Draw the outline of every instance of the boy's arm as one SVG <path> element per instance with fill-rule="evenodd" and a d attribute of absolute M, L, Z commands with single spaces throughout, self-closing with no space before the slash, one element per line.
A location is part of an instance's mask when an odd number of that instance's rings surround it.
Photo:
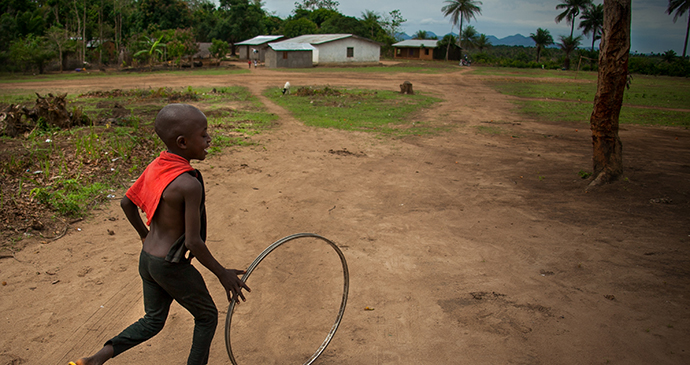
<path fill-rule="evenodd" d="M 126 196 L 121 199 L 121 206 L 127 218 L 130 223 L 135 229 L 139 235 L 143 243 L 149 231 L 139 215 L 138 207 Z"/>
<path fill-rule="evenodd" d="M 237 276 L 246 272 L 242 270 L 225 269 L 214 257 L 208 249 L 200 234 L 201 228 L 201 222 L 200 207 L 202 196 L 202 186 L 197 179 L 185 179 L 184 187 L 182 188 L 185 210 L 184 214 L 185 218 L 185 244 L 187 247 L 200 263 L 216 275 L 225 289 L 229 301 L 234 297 L 238 297 L 245 301 L 247 301 L 241 291 L 242 287 L 250 292 L 250 288 Z"/>

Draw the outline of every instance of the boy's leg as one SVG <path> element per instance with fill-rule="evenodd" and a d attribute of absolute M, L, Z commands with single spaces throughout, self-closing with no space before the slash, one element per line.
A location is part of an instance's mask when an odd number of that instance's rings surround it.
<path fill-rule="evenodd" d="M 201 275 L 195 267 L 188 263 L 181 263 L 175 264 L 167 263 L 164 270 L 153 275 L 163 287 L 174 299 L 194 316 L 195 324 L 193 340 L 187 365 L 207 364 L 210 348 L 218 322 L 218 312 Z"/>
<path fill-rule="evenodd" d="M 143 284 L 143 294 L 145 314 L 143 318 L 129 326 L 117 336 L 107 342 L 106 345 L 112 345 L 114 350 L 113 357 L 151 338 L 160 332 L 164 326 L 173 298 L 159 285 L 154 280 L 151 274 L 151 270 L 155 271 L 155 261 L 164 260 L 160 258 L 154 257 L 142 251 L 140 258 L 139 269 Z"/>

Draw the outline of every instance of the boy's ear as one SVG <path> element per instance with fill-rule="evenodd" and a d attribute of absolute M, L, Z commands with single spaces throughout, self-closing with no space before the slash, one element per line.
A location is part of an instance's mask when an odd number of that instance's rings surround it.
<path fill-rule="evenodd" d="M 176 145 L 181 149 L 186 149 L 186 144 L 187 142 L 185 136 L 181 135 L 176 138 Z"/>

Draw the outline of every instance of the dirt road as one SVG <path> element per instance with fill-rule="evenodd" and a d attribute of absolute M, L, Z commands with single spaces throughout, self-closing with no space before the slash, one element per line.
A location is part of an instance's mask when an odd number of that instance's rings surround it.
<path fill-rule="evenodd" d="M 260 146 L 231 150 L 195 165 L 205 173 L 210 224 L 208 245 L 218 259 L 233 268 L 246 267 L 270 242 L 297 232 L 314 232 L 334 240 L 344 252 L 350 269 L 350 296 L 343 323 L 317 364 L 690 364 L 690 130 L 627 126 L 621 131 L 626 179 L 588 194 L 577 172 L 591 169 L 591 142 L 587 124 L 534 122 L 516 114 L 509 97 L 492 92 L 480 79 L 460 71 L 449 74 L 292 73 L 260 69 L 244 75 L 210 76 L 137 76 L 96 79 L 14 84 L 10 87 L 41 91 L 81 91 L 120 88 L 246 85 L 279 119 L 279 126 L 259 136 Z M 107 340 L 143 314 L 137 264 L 140 243 L 115 202 L 85 221 L 75 224 L 64 238 L 49 244 L 34 243 L 10 259 L 0 260 L 1 293 L 0 364 L 61 364 L 96 351 Z M 274 253 L 248 281 L 253 291 L 233 316 L 233 349 L 240 364 L 300 364 L 314 352 L 334 321 L 343 281 L 336 255 L 324 245 L 305 241 Z M 374 135 L 306 127 L 260 94 L 262 90 L 289 82 L 294 86 L 325 85 L 396 90 L 407 79 L 417 90 L 438 96 L 445 101 L 409 120 L 453 127 L 450 132 L 434 136 L 391 139 Z M 191 342 L 193 318 L 175 303 L 166 327 L 156 338 L 112 360 L 109 364 L 184 364 Z M 227 302 L 218 281 L 205 268 L 200 269 L 222 314 L 209 364 L 229 364 L 223 340 Z"/>

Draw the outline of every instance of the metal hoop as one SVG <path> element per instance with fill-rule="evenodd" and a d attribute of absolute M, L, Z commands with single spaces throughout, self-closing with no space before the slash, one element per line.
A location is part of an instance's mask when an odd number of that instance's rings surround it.
<path fill-rule="evenodd" d="M 321 239 L 330 245 L 337 253 L 342 263 L 344 282 L 343 293 L 340 308 L 336 319 L 330 331 L 321 345 L 317 350 L 303 365 L 310 365 L 318 358 L 328 345 L 333 337 L 339 326 L 345 311 L 349 288 L 349 273 L 347 264 L 343 254 L 336 244 L 328 239 L 313 233 L 299 233 L 293 235 L 287 236 L 275 242 L 266 248 L 252 263 L 246 271 L 241 280 L 245 283 L 253 271 L 266 256 L 285 243 L 294 239 L 305 237 L 311 237 Z M 238 365 L 234 357 L 231 346 L 230 334 L 232 317 L 237 298 L 233 298 L 230 303 L 226 317 L 225 332 L 225 338 L 226 348 L 230 359 L 233 365 Z"/>

